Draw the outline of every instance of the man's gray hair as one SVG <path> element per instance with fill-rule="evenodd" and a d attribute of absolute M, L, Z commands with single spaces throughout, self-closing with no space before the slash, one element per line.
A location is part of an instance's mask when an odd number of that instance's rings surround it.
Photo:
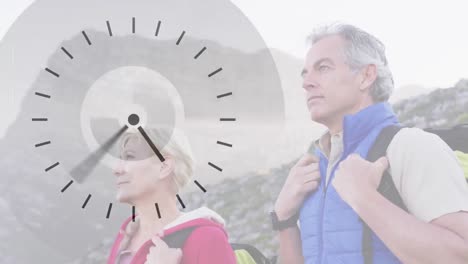
<path fill-rule="evenodd" d="M 371 85 L 370 93 L 374 102 L 380 102 L 387 101 L 392 93 L 394 88 L 394 84 L 392 74 L 389 68 L 385 54 L 385 47 L 383 43 L 374 36 L 352 25 L 339 23 L 335 23 L 316 28 L 308 38 L 308 41 L 313 44 L 328 36 L 337 35 L 343 38 L 347 43 L 345 50 L 345 60 L 352 70 L 356 71 L 361 69 L 365 66 L 371 64 L 376 65 L 377 71 L 377 76 L 375 82 Z"/>

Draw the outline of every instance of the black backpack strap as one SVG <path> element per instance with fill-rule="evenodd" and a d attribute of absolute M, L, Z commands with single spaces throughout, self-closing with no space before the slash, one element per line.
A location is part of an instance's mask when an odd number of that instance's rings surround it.
<path fill-rule="evenodd" d="M 191 227 L 180 230 L 165 236 L 161 239 L 171 248 L 182 248 L 188 238 L 197 227 L 196 226 L 192 227 Z"/>
<path fill-rule="evenodd" d="M 378 136 L 374 144 L 369 151 L 367 158 L 368 161 L 373 162 L 386 155 L 387 149 L 395 135 L 401 130 L 401 126 L 394 125 L 383 128 Z M 399 207 L 407 211 L 407 209 L 396 187 L 390 174 L 386 171 L 385 171 L 379 184 L 378 191 L 386 198 Z M 373 264 L 373 250 L 372 231 L 368 225 L 363 222 L 362 245 L 362 252 L 364 259 L 364 264 Z"/>
<path fill-rule="evenodd" d="M 251 245 L 247 244 L 245 244 L 231 243 L 231 247 L 232 247 L 234 251 L 237 250 L 243 250 L 247 251 L 257 264 L 271 264 L 271 261 L 261 253 L 258 249 Z"/>

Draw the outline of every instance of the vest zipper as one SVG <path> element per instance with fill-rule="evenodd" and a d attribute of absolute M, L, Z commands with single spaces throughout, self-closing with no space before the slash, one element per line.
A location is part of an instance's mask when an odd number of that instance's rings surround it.
<path fill-rule="evenodd" d="M 319 262 L 320 264 L 323 263 L 323 251 L 324 245 L 323 247 L 324 242 L 323 237 L 323 228 L 324 214 L 324 210 L 325 206 L 327 185 L 325 184 L 323 188 L 322 195 L 321 217 L 320 226 L 320 233 L 319 231 L 320 237 L 319 258 Z"/>
<path fill-rule="evenodd" d="M 325 207 L 327 192 L 328 187 L 334 177 L 334 174 L 337 167 L 339 163 L 343 160 L 344 154 L 345 153 L 343 153 L 339 160 L 332 168 L 328 181 L 325 180 L 322 195 L 321 217 L 320 226 L 320 233 L 319 231 L 320 237 L 320 245 L 319 258 L 320 264 L 324 263 L 323 256 L 323 246 L 324 242 L 323 235 L 323 230 L 324 216 L 325 210 L 324 212 Z M 328 164 L 328 160 L 327 158 L 327 162 Z"/>
<path fill-rule="evenodd" d="M 325 180 L 320 184 L 323 184 L 322 192 L 321 196 L 321 217 L 319 235 L 319 255 L 318 259 L 320 264 L 323 263 L 323 259 L 322 261 L 323 255 L 323 226 L 324 216 L 324 212 L 326 197 L 327 186 L 326 171 L 325 174 Z M 325 159 L 327 163 L 327 168 L 329 160 L 326 158 L 324 158 L 325 156 L 320 157 Z"/>

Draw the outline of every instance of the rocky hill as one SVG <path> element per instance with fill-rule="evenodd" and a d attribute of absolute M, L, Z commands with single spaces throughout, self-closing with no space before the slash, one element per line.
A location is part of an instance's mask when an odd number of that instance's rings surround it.
<path fill-rule="evenodd" d="M 0 218 L 0 239 L 9 243 L 0 243 L 0 263 L 29 263 L 34 262 L 65 263 L 71 259 L 78 258 L 95 247 L 97 242 L 110 240 L 128 211 L 115 205 L 112 211 L 112 222 L 104 217 L 108 205 L 105 201 L 114 201 L 114 180 L 109 169 L 104 166 L 97 166 L 86 185 L 75 184 L 64 193 L 59 192 L 70 179 L 67 171 L 90 153 L 81 125 L 82 111 L 88 101 L 87 91 L 106 87 L 111 89 L 133 77 L 131 72 L 116 76 L 118 80 L 99 87 L 97 83 L 110 72 L 130 66 L 146 69 L 163 75 L 176 87 L 184 107 L 185 121 L 195 121 L 199 125 L 191 135 L 204 140 L 195 140 L 201 147 L 197 148 L 208 152 L 217 147 L 216 140 L 229 140 L 222 131 L 234 132 L 218 121 L 223 117 L 237 117 L 235 136 L 254 138 L 259 134 L 242 128 L 246 123 L 279 122 L 284 119 L 284 109 L 281 85 L 275 64 L 269 50 L 250 53 L 222 45 L 216 41 L 196 39 L 187 35 L 178 46 L 175 40 L 161 40 L 138 35 L 110 36 L 105 32 L 89 29 L 87 33 L 94 45 L 88 45 L 80 32 L 67 39 L 51 54 L 43 68 L 37 68 L 37 74 L 24 98 L 20 102 L 20 110 L 17 117 L 0 140 L 0 165 L 3 183 L 0 187 L 0 211 L 4 217 Z M 154 124 L 152 117 L 159 116 L 174 121 L 175 115 L 168 106 L 158 101 L 154 93 L 159 83 L 150 79 L 134 78 L 135 90 L 144 91 L 133 95 L 133 103 L 142 106 L 149 113 L 148 124 Z M 118 122 L 103 115 L 90 119 L 93 136 L 101 143 L 119 128 Z M 121 110 L 117 100 L 124 99 L 120 90 L 116 89 L 103 96 L 94 96 L 94 107 L 115 113 Z M 80 208 L 88 193 L 93 195 L 85 210 Z M 60 46 L 66 47 L 74 56 L 73 61 L 61 50 Z M 225 92 L 232 92 L 233 96 L 221 100 L 216 97 Z M 31 122 L 31 118 L 48 117 L 48 122 Z M 59 160 L 61 165 L 45 173 L 46 168 Z M 34 146 L 49 139 L 52 144 L 39 148 Z M 206 46 L 204 54 L 195 60 L 194 55 Z M 49 94 L 50 98 L 39 97 L 35 93 Z M 222 71 L 215 75 L 210 75 L 221 66 Z M 55 75 L 45 71 L 45 67 L 55 71 Z M 227 158 L 218 153 L 215 158 Z M 26 247 L 30 254 L 22 253 Z M 213 125 L 208 127 L 203 121 Z"/>
<path fill-rule="evenodd" d="M 462 123 L 468 123 L 468 80 L 462 78 L 454 87 L 446 89 L 438 89 L 428 94 L 407 99 L 397 103 L 394 106 L 395 111 L 399 117 L 401 122 L 408 126 L 414 126 L 422 128 L 435 127 L 450 127 Z"/>
<path fill-rule="evenodd" d="M 237 179 L 230 179 L 213 186 L 207 186 L 210 191 L 201 196 L 198 192 L 189 195 L 190 203 L 188 210 L 202 206 L 207 206 L 218 212 L 225 217 L 231 242 L 240 242 L 255 245 L 267 256 L 272 257 L 277 255 L 278 240 L 271 228 L 269 213 L 290 169 L 296 162 L 292 162 L 278 167 L 265 174 L 251 173 Z M 451 126 L 463 122 L 468 122 L 468 84 L 467 80 L 462 80 L 453 88 L 435 90 L 429 94 L 405 100 L 393 105 L 403 124 L 412 126 L 425 127 Z M 100 252 L 107 252 L 110 245 L 110 239 L 103 246 L 84 258 L 73 263 L 103 263 L 105 255 Z"/>

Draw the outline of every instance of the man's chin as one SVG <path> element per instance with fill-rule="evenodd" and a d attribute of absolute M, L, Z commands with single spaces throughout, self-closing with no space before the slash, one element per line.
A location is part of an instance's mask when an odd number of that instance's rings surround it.
<path fill-rule="evenodd" d="M 312 110 L 311 112 L 310 110 L 310 116 L 311 120 L 318 123 L 322 123 L 325 118 L 325 115 L 321 112 L 316 110 Z"/>

